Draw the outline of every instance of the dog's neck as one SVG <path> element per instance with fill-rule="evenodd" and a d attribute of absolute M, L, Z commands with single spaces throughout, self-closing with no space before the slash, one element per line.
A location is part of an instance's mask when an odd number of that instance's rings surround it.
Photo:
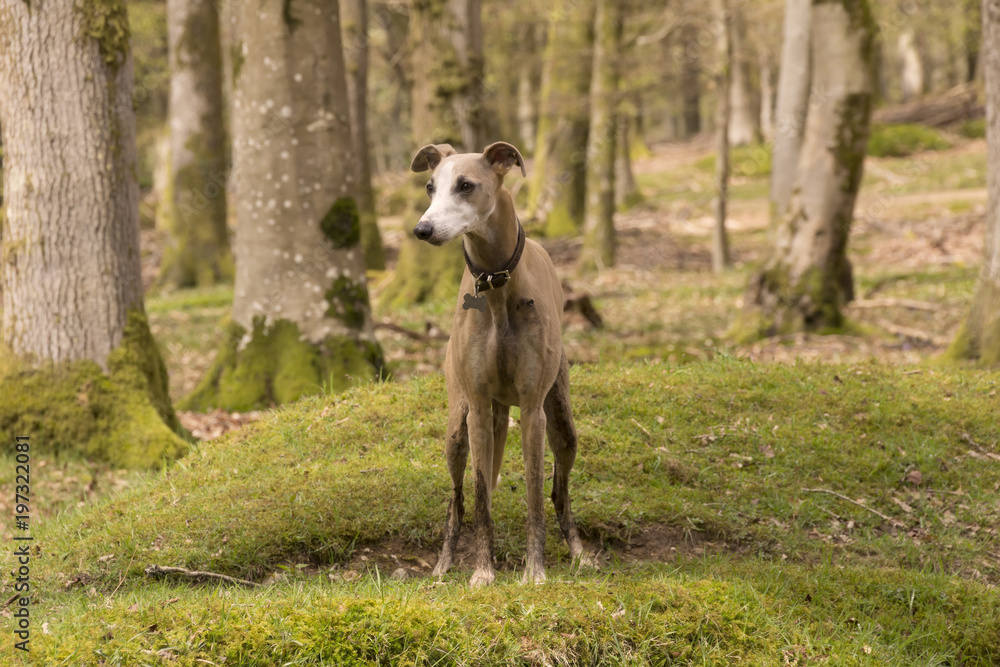
<path fill-rule="evenodd" d="M 467 253 L 473 264 L 485 271 L 490 272 L 502 270 L 516 250 L 518 237 L 518 223 L 512 199 L 507 189 L 501 185 L 497 193 L 494 209 L 488 219 L 484 231 L 475 233 L 471 232 L 463 236 L 462 242 Z"/>

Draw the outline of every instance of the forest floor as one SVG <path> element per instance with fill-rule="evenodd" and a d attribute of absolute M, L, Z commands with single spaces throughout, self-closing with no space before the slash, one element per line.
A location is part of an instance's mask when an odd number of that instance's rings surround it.
<path fill-rule="evenodd" d="M 428 576 L 439 542 L 448 489 L 441 455 L 445 409 L 441 364 L 454 303 L 450 300 L 388 313 L 376 298 L 390 274 L 372 275 L 376 332 L 399 381 L 308 399 L 279 410 L 248 414 L 180 415 L 204 441 L 165 472 L 126 471 L 64 458 L 35 459 L 34 491 L 40 519 L 35 625 L 39 665 L 494 664 L 988 665 L 1000 661 L 1000 549 L 1000 439 L 995 418 L 1000 380 L 995 372 L 930 364 L 955 333 L 975 286 L 983 246 L 985 142 L 973 140 L 907 158 L 870 159 L 850 245 L 858 299 L 847 311 L 859 335 L 782 337 L 733 348 L 723 335 L 739 307 L 749 270 L 767 251 L 767 176 L 752 168 L 734 178 L 729 222 L 735 267 L 719 277 L 709 270 L 711 164 L 705 142 L 657 147 L 634 167 L 644 202 L 618 215 L 619 264 L 593 278 L 576 274 L 577 241 L 542 239 L 572 293 L 589 295 L 605 322 L 599 330 L 577 313 L 566 314 L 565 331 L 581 451 L 572 479 L 576 519 L 601 570 L 579 571 L 568 561 L 549 507 L 546 561 L 551 583 L 534 588 L 517 584 L 524 545 L 524 483 L 516 408 L 496 507 L 498 585 L 470 594 L 467 550 L 442 583 Z M 233 292 L 218 288 L 152 296 L 146 306 L 168 365 L 175 399 L 191 389 L 208 364 Z M 257 588 L 149 579 L 143 569 L 155 563 L 251 579 Z M 380 222 L 391 251 L 414 221 L 388 215 Z M 9 509 L 12 465 L 0 469 L 0 511 Z M 146 245 L 147 272 L 156 265 L 156 239 Z"/>

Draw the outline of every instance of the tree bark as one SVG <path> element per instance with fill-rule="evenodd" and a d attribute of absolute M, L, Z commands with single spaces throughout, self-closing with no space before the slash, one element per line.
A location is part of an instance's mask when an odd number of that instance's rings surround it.
<path fill-rule="evenodd" d="M 544 221 L 547 235 L 558 236 L 578 233 L 583 223 L 586 182 L 586 150 L 590 123 L 588 97 L 591 77 L 593 8 L 593 0 L 558 0 L 549 18 L 548 35 L 544 56 L 539 117 L 534 167 L 530 185 L 528 215 Z"/>
<path fill-rule="evenodd" d="M 168 234 L 157 284 L 171 288 L 209 286 L 232 278 L 233 269 L 227 229 L 225 131 L 224 127 L 219 19 L 214 0 L 167 0 L 170 74 L 170 97 L 168 117 L 169 138 L 167 164 L 167 181 L 162 203 L 157 215 L 157 225 Z"/>
<path fill-rule="evenodd" d="M 411 12 L 410 40 L 414 46 L 412 62 L 413 73 L 412 110 L 414 133 L 419 145 L 430 143 L 449 143 L 460 152 L 479 151 L 486 147 L 484 103 L 488 95 L 484 79 L 483 41 L 481 23 L 481 0 L 413 0 Z"/>
<path fill-rule="evenodd" d="M 946 355 L 954 359 L 972 359 L 995 367 L 1000 361 L 1000 0 L 983 0 L 982 11 L 983 26 L 981 63 L 985 82 L 988 169 L 987 174 L 988 198 L 984 255 L 978 287 L 968 314 L 955 340 Z"/>
<path fill-rule="evenodd" d="M 13 443 L 15 434 L 39 435 L 38 443 L 46 449 L 72 449 L 122 465 L 149 466 L 181 454 L 187 447 L 172 430 L 180 430 L 167 393 L 166 373 L 145 319 L 139 257 L 137 160 L 132 99 L 133 71 L 128 43 L 129 29 L 124 3 L 116 0 L 95 6 L 63 2 L 26 3 L 19 0 L 0 0 L 0 121 L 4 130 L 4 209 L 2 213 L 2 324 L 0 328 L 0 432 L 3 441 Z"/>
<path fill-rule="evenodd" d="M 730 39 L 730 102 L 729 141 L 731 145 L 738 146 L 754 143 L 759 140 L 758 112 L 750 75 L 751 52 L 747 39 L 746 24 L 740 4 L 735 4 L 729 11 L 727 22 Z"/>
<path fill-rule="evenodd" d="M 356 190 L 361 229 L 361 240 L 366 268 L 380 270 L 385 268 L 385 257 L 377 222 L 370 156 L 367 107 L 369 46 L 367 0 L 345 0 L 342 5 L 344 50 L 347 73 L 347 88 L 351 113 L 351 128 L 356 166 L 355 172 L 358 178 Z"/>
<path fill-rule="evenodd" d="M 813 90 L 799 162 L 788 210 L 774 231 L 775 247 L 761 269 L 751 279 L 744 298 L 745 313 L 733 334 L 742 339 L 797 330 L 836 330 L 844 325 L 841 307 L 853 298 L 853 285 L 846 249 L 855 200 L 860 185 L 869 134 L 874 82 L 873 78 L 875 25 L 866 0 L 847 0 L 843 3 L 814 0 L 812 7 L 811 57 Z"/>
<path fill-rule="evenodd" d="M 411 101 L 413 132 L 417 146 L 429 143 L 449 143 L 460 152 L 480 151 L 485 147 L 483 105 L 488 91 L 484 88 L 480 0 L 415 0 L 410 17 L 411 42 L 414 46 L 411 63 L 414 74 Z M 465 267 L 460 243 L 454 241 L 441 249 L 416 240 L 407 232 L 401 247 L 394 277 L 381 295 L 381 302 L 393 308 L 440 298 L 453 298 Z M 428 175 L 420 173 L 411 179 L 414 220 L 427 202 L 422 192 Z"/>
<path fill-rule="evenodd" d="M 537 98 L 538 94 L 536 63 L 539 59 L 538 40 L 536 36 L 538 32 L 536 24 L 527 25 L 524 31 L 525 37 L 518 70 L 517 95 L 517 124 L 521 151 L 526 155 L 534 154 L 537 128 L 538 112 Z"/>
<path fill-rule="evenodd" d="M 759 59 L 760 92 L 761 94 L 760 115 L 759 123 L 761 136 L 765 142 L 774 142 L 774 94 L 772 77 L 773 69 L 770 55 L 766 50 L 762 50 Z"/>
<path fill-rule="evenodd" d="M 732 72 L 734 51 L 728 4 L 727 0 L 713 0 L 713 6 L 716 22 L 716 52 L 717 59 L 715 79 L 716 85 L 715 147 L 716 151 L 715 176 L 715 195 L 713 201 L 712 267 L 715 273 L 721 273 L 731 265 L 727 235 L 725 226 L 727 210 L 729 170 L 729 148 L 731 131 L 730 86 L 732 82 Z"/>
<path fill-rule="evenodd" d="M 776 223 L 786 212 L 799 159 L 806 119 L 811 81 L 810 52 L 810 33 L 812 0 L 787 0 L 783 28 L 783 37 L 775 119 L 775 135 L 772 162 L 771 192 L 772 208 L 772 223 Z"/>
<path fill-rule="evenodd" d="M 620 108 L 617 121 L 618 129 L 618 136 L 616 142 L 616 157 L 614 170 L 615 190 L 614 198 L 616 207 L 627 209 L 641 202 L 643 198 L 635 181 L 630 150 L 635 123 L 634 117 L 635 113 L 635 108 L 627 110 Z"/>
<path fill-rule="evenodd" d="M 684 133 L 685 138 L 695 136 L 701 131 L 700 100 L 701 84 L 700 80 L 701 60 L 701 46 L 698 41 L 698 27 L 693 21 L 686 21 L 682 27 L 680 37 L 683 49 L 680 75 L 681 79 L 680 84 L 683 107 Z"/>
<path fill-rule="evenodd" d="M 617 59 L 621 41 L 622 19 L 619 6 L 615 0 L 596 0 L 592 76 L 589 94 L 590 104 L 590 127 L 587 149 L 586 198 L 583 246 L 581 252 L 580 267 L 583 272 L 591 272 L 614 266 L 616 241 L 614 227 L 616 146 L 618 138 L 617 118 L 618 110 L 618 82 Z"/>
<path fill-rule="evenodd" d="M 924 88 L 924 73 L 923 62 L 917 49 L 915 36 L 912 29 L 908 29 L 899 35 L 897 46 L 897 53 L 900 64 L 900 77 L 902 93 L 904 103 L 923 94 Z"/>
<path fill-rule="evenodd" d="M 360 223 L 355 197 L 358 182 L 350 126 L 338 4 L 322 0 L 241 0 L 234 10 L 234 38 L 242 60 L 234 85 L 233 140 L 237 210 L 236 269 L 232 324 L 214 365 L 185 405 L 204 409 L 214 407 L 242 410 L 287 402 L 309 393 L 339 389 L 382 373 L 382 355 L 373 333 L 360 238 Z"/>

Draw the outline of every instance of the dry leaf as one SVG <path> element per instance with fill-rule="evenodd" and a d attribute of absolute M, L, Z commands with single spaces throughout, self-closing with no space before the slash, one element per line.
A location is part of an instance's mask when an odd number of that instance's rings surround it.
<path fill-rule="evenodd" d="M 767 444 L 763 444 L 759 448 L 762 454 L 768 459 L 772 459 L 776 456 L 771 446 Z"/>
<path fill-rule="evenodd" d="M 922 473 L 917 469 L 913 469 L 908 472 L 905 477 L 905 481 L 911 485 L 915 486 L 919 486 L 923 481 L 922 477 Z"/>
<path fill-rule="evenodd" d="M 912 507 L 905 502 L 895 497 L 891 499 L 905 512 L 908 513 L 912 513 Z"/>

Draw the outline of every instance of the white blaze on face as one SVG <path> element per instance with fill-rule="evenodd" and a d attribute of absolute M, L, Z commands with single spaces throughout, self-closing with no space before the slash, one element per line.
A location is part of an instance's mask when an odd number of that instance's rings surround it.
<path fill-rule="evenodd" d="M 456 191 L 456 181 L 458 177 L 455 168 L 455 162 L 444 162 L 433 176 L 434 191 L 429 207 L 420 220 L 432 224 L 433 232 L 429 242 L 438 245 L 445 243 L 476 228 L 482 221 L 476 207 L 469 198 Z"/>

